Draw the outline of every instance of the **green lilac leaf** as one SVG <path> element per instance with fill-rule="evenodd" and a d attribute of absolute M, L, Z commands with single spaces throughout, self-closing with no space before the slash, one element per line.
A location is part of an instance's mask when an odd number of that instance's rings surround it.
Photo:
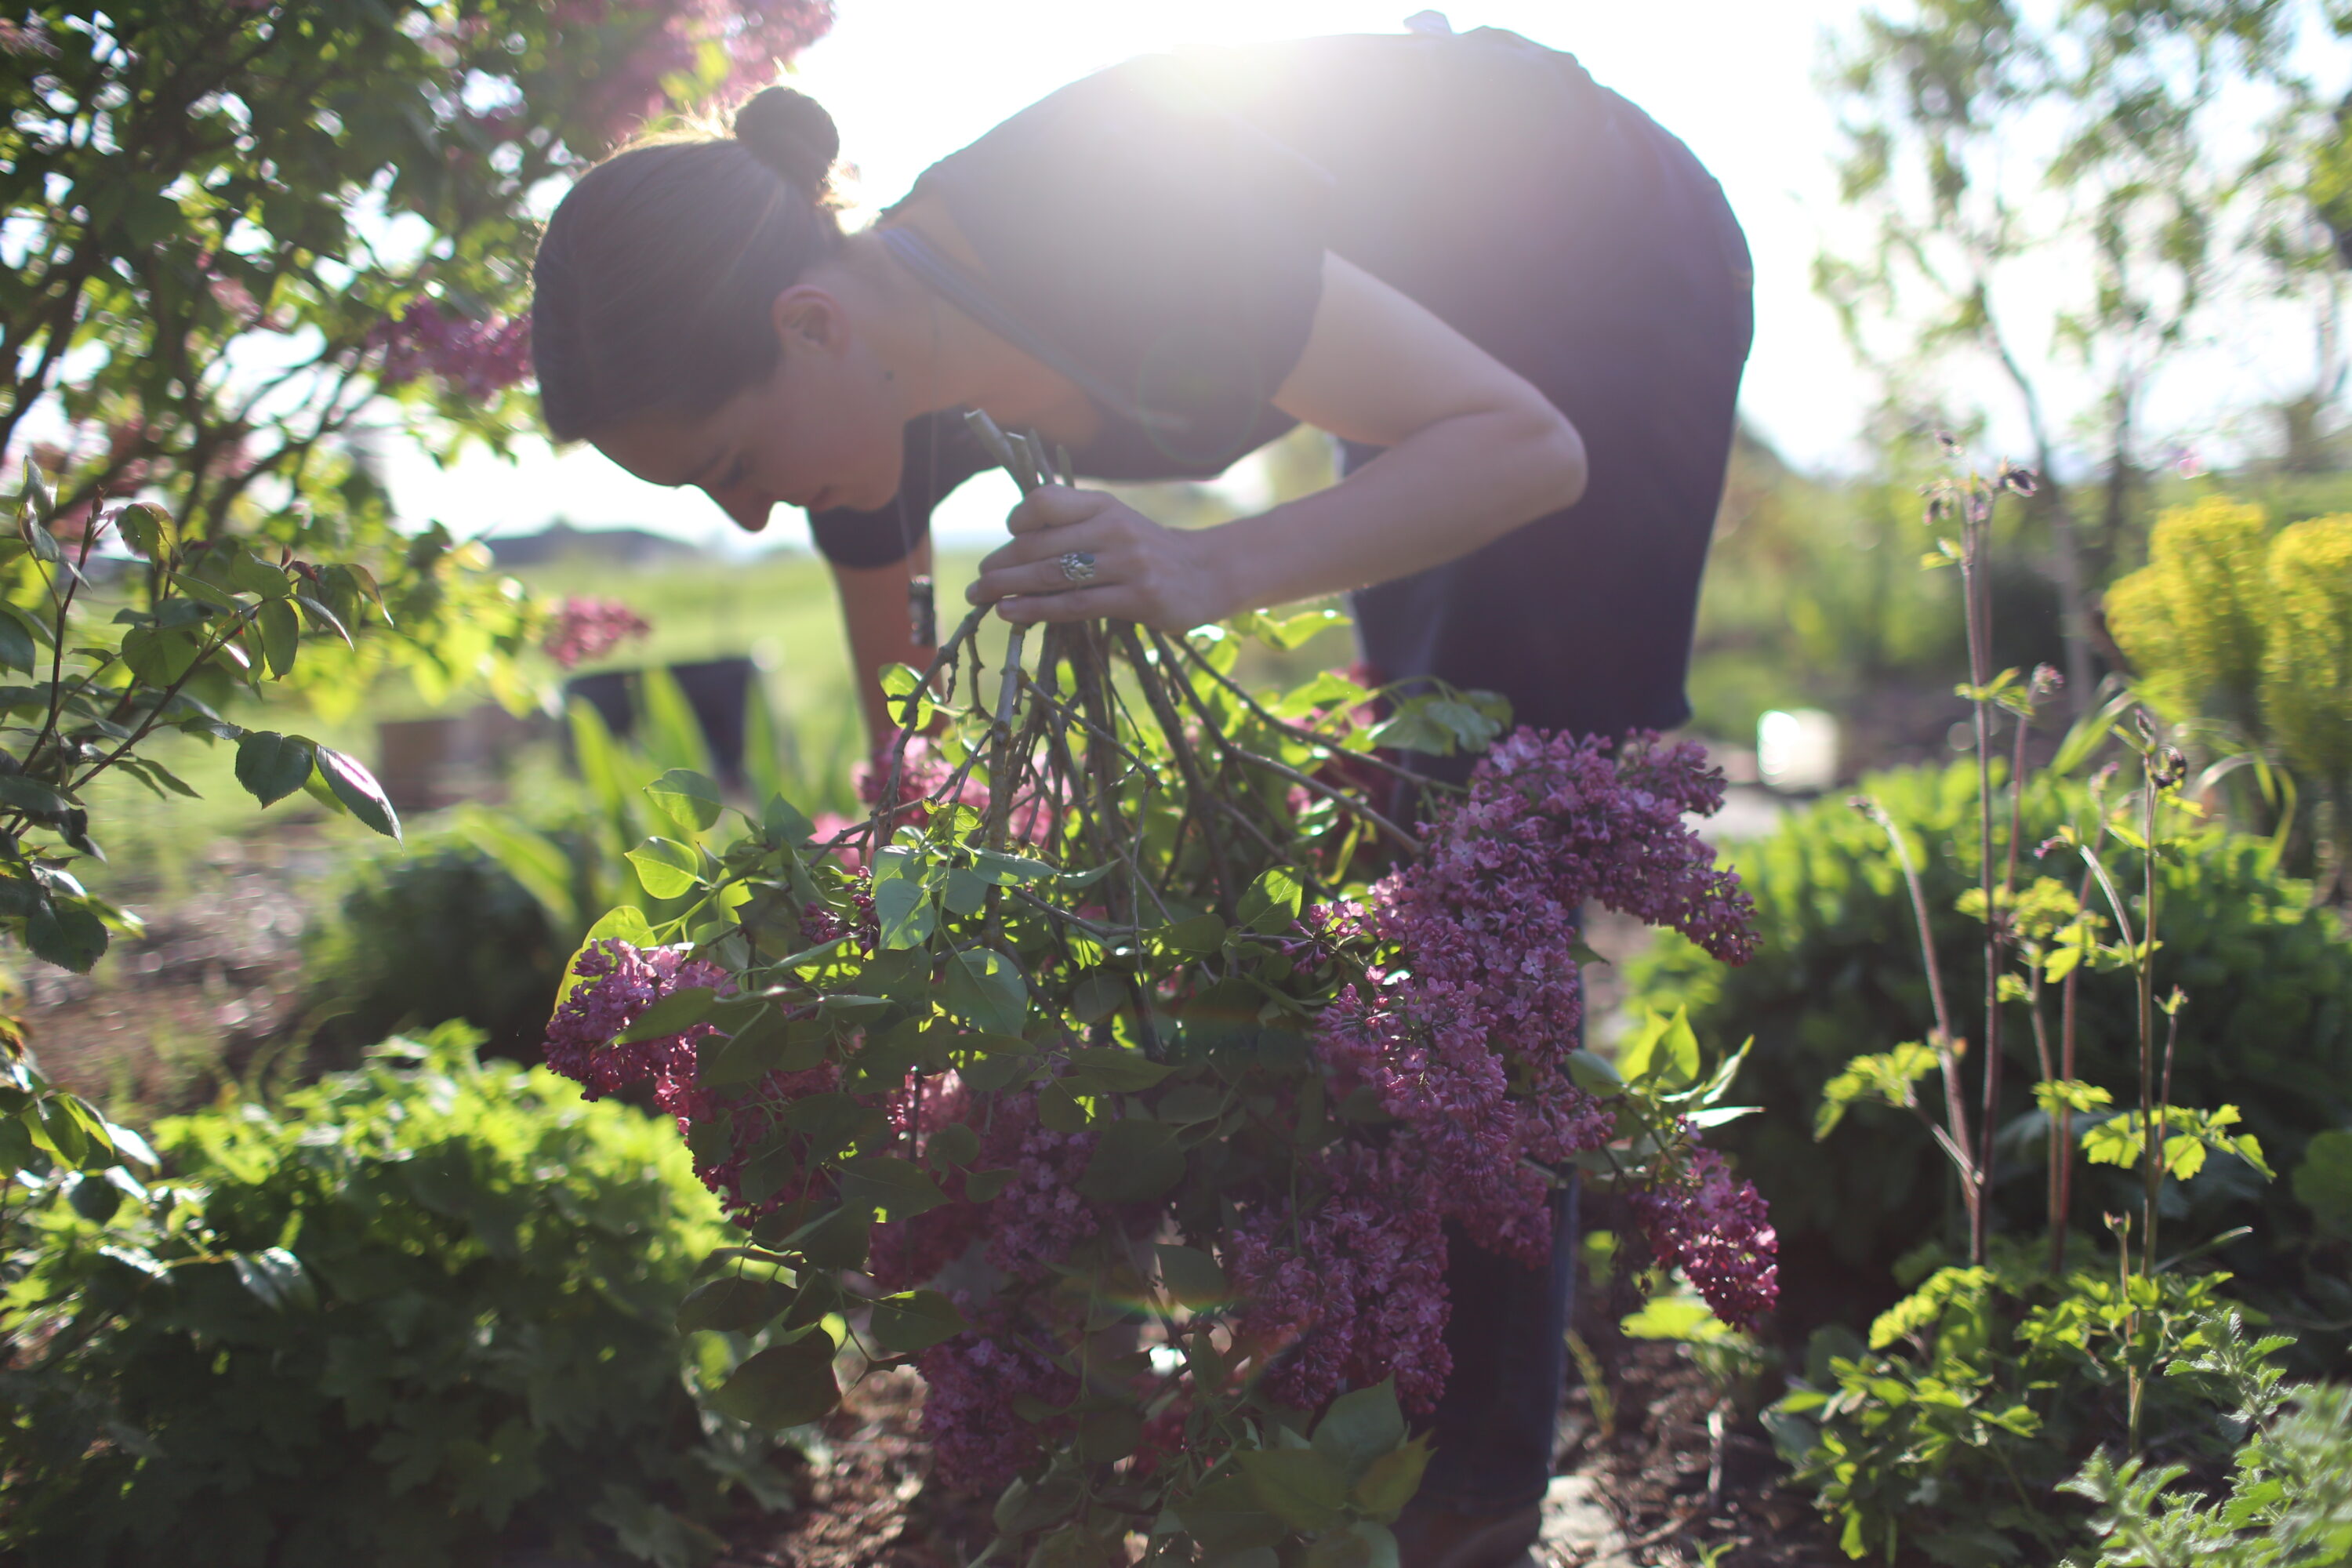
<path fill-rule="evenodd" d="M 1260 1506 L 1295 1529 L 1311 1531 L 1328 1529 L 1336 1521 L 1348 1499 L 1349 1484 L 1345 1472 L 1327 1455 L 1311 1448 L 1242 1450 L 1233 1458 Z"/>
<path fill-rule="evenodd" d="M 670 899 L 683 896 L 698 884 L 701 871 L 700 854 L 694 847 L 664 837 L 653 836 L 627 853 L 625 858 L 635 867 L 640 885 L 655 899 Z"/>
<path fill-rule="evenodd" d="M 821 1330 L 790 1344 L 770 1347 L 747 1359 L 709 1398 L 709 1404 L 719 1412 L 763 1430 L 775 1431 L 813 1422 L 830 1413 L 839 1404 L 840 1391 L 833 1370 L 834 1345 Z"/>

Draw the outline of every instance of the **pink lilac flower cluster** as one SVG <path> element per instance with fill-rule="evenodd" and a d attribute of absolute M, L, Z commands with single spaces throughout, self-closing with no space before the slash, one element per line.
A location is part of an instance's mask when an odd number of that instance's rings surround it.
<path fill-rule="evenodd" d="M 771 1073 L 750 1089 L 721 1099 L 696 1087 L 697 1047 L 719 1031 L 700 1023 L 678 1033 L 622 1046 L 613 1042 L 656 1002 L 683 987 L 709 986 L 723 994 L 733 993 L 734 982 L 720 966 L 673 948 L 642 949 L 613 938 L 593 944 L 578 958 L 573 973 L 581 981 L 551 1018 L 542 1051 L 550 1068 L 581 1084 L 585 1097 L 593 1100 L 650 1079 L 656 1106 L 676 1119 L 681 1135 L 688 1135 L 697 1122 L 725 1113 L 734 1120 L 733 1147 L 722 1160 L 697 1156 L 696 1173 L 743 1223 L 807 1193 L 805 1181 L 754 1202 L 746 1200 L 740 1186 L 744 1155 L 774 1128 L 776 1113 L 799 1098 L 835 1087 L 839 1072 L 832 1064 L 796 1073 Z"/>
<path fill-rule="evenodd" d="M 727 994 L 736 989 L 732 978 L 718 963 L 689 958 L 679 948 L 639 948 L 615 938 L 594 942 L 580 955 L 572 973 L 580 981 L 551 1017 L 542 1049 L 549 1068 L 582 1084 L 588 1099 L 598 1099 L 637 1082 L 653 1080 L 657 1105 L 671 1114 L 684 1116 L 694 1079 L 696 1043 L 717 1033 L 709 1024 L 698 1024 L 680 1033 L 623 1046 L 614 1043 L 649 1006 L 680 988 L 705 985 Z"/>
<path fill-rule="evenodd" d="M 1345 1386 L 1368 1386 L 1393 1374 L 1400 1400 L 1417 1413 L 1433 1409 L 1452 1367 L 1442 1335 L 1451 1310 L 1444 1282 L 1446 1249 L 1441 1209 L 1427 1202 L 1418 1162 L 1394 1142 L 1383 1150 L 1344 1145 L 1324 1157 L 1321 1173 L 1331 1184 L 1328 1196 L 1309 1208 L 1274 1204 L 1247 1217 L 1227 1237 L 1223 1258 L 1231 1281 L 1246 1302 L 1236 1326 L 1237 1341 L 1273 1363 L 1265 1385 L 1277 1398 L 1301 1408 L 1317 1408 Z"/>
<path fill-rule="evenodd" d="M 1394 948 L 1398 961 L 1341 994 L 1321 1017 L 1316 1046 L 1339 1092 L 1368 1085 L 1397 1122 L 1382 1152 L 1384 1180 L 1339 1186 L 1312 1215 L 1260 1216 L 1236 1243 L 1235 1276 L 1249 1279 L 1248 1332 L 1285 1344 L 1274 1374 L 1300 1401 L 1367 1373 L 1381 1357 L 1417 1353 L 1411 1336 L 1385 1342 L 1365 1325 L 1385 1313 L 1417 1326 L 1445 1321 L 1444 1219 L 1457 1222 L 1473 1243 L 1538 1265 L 1549 1254 L 1549 1184 L 1542 1172 L 1611 1138 L 1614 1118 L 1564 1071 L 1582 1027 L 1578 921 L 1588 900 L 1679 930 L 1720 959 L 1738 963 L 1753 952 L 1752 904 L 1685 820 L 1719 807 L 1723 783 L 1697 749 L 1636 735 L 1622 746 L 1522 730 L 1497 745 L 1472 775 L 1467 798 L 1442 811 L 1425 830 L 1426 854 L 1373 887 L 1368 918 L 1373 935 Z M 1711 1283 L 1753 1279 L 1758 1258 L 1769 1267 L 1771 1235 L 1737 1195 L 1703 1184 L 1677 1211 L 1692 1222 L 1676 1257 L 1696 1258 Z M 1425 1233 L 1413 1272 L 1367 1293 L 1353 1287 L 1332 1228 L 1342 1234 Z M 1320 906 L 1298 928 L 1302 958 L 1358 932 L 1356 914 Z M 1446 1369 L 1389 1362 L 1400 1383 L 1433 1399 Z"/>
<path fill-rule="evenodd" d="M 961 1293 L 956 1302 L 972 1329 L 923 1352 L 916 1364 L 926 1386 L 920 1429 L 932 1447 L 940 1476 L 950 1485 L 979 1493 L 999 1493 L 1038 1458 L 1045 1440 L 1066 1434 L 1073 1422 L 1066 1416 L 1035 1423 L 1024 1419 L 1014 1408 L 1023 1394 L 1056 1407 L 1073 1404 L 1080 1386 L 1076 1376 L 1056 1367 L 1049 1356 L 1047 1332 L 1039 1325 L 982 1307 Z"/>
<path fill-rule="evenodd" d="M 377 323 L 370 338 L 385 352 L 381 381 L 386 386 L 399 386 L 425 374 L 440 379 L 476 399 L 487 398 L 528 378 L 531 370 L 530 318 L 521 315 L 504 321 L 476 321 L 450 312 L 435 300 L 426 298 L 412 304 L 398 317 Z"/>
<path fill-rule="evenodd" d="M 835 16 L 830 0 L 658 0 L 657 5 L 615 5 L 613 0 L 563 0 L 554 8 L 558 21 L 572 27 L 602 27 L 618 15 L 648 16 L 648 25 L 621 65 L 603 75 L 587 110 L 604 140 L 616 142 L 669 107 L 668 81 L 698 74 L 705 50 L 714 43 L 723 51 L 727 71 L 715 94 L 720 101 L 730 101 L 774 80 L 779 64 L 790 60 L 830 29 Z"/>
<path fill-rule="evenodd" d="M 568 669 L 608 653 L 624 640 L 648 636 L 653 626 L 620 600 L 574 595 L 565 597 L 557 607 L 541 644 L 544 650 L 560 667 Z"/>
<path fill-rule="evenodd" d="M 1777 1303 L 1777 1237 L 1762 1196 L 1749 1182 L 1734 1179 L 1720 1153 L 1697 1148 L 1679 1181 L 1631 1195 L 1630 1202 L 1654 1258 L 1662 1265 L 1678 1267 L 1720 1320 L 1735 1327 L 1750 1328 Z"/>
<path fill-rule="evenodd" d="M 921 734 L 909 736 L 897 764 L 898 788 L 894 804 L 903 809 L 893 816 L 892 826 L 928 825 L 930 811 L 923 804 L 936 795 L 984 814 L 991 808 L 992 797 L 988 784 L 968 774 L 960 779 L 933 740 Z M 1046 843 L 1066 814 L 1041 793 L 1016 796 L 1007 814 L 1007 832 L 1014 841 L 1032 844 Z M 853 780 L 860 799 L 869 807 L 879 806 L 891 774 L 895 737 L 854 770 Z"/>

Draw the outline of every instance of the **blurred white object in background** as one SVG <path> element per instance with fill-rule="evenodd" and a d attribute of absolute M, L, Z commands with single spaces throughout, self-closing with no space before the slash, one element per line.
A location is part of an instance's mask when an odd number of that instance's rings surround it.
<path fill-rule="evenodd" d="M 1774 790 L 1791 793 L 1810 793 L 1826 790 L 1836 782 L 1839 758 L 1839 726 L 1833 715 L 1819 710 L 1801 709 L 1789 711 L 1773 710 L 1761 715 L 1758 728 L 1758 765 L 1763 783 Z"/>

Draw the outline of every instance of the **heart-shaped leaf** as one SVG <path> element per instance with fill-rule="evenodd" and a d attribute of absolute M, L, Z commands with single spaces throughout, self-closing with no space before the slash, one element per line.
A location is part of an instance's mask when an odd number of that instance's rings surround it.
<path fill-rule="evenodd" d="M 746 1360 L 709 1398 L 710 1405 L 721 1413 L 764 1430 L 776 1431 L 818 1420 L 837 1406 L 841 1395 L 833 1367 L 835 1349 L 831 1341 L 819 1330 L 790 1344 L 769 1347 Z"/>
<path fill-rule="evenodd" d="M 1003 954 L 985 947 L 952 951 L 947 955 L 940 1003 L 954 1016 L 983 1032 L 1019 1037 L 1027 1022 L 1027 989 L 1020 969 Z"/>
<path fill-rule="evenodd" d="M 868 1210 L 884 1219 L 903 1219 L 941 1205 L 948 1201 L 935 1181 L 909 1162 L 891 1155 L 866 1155 L 848 1161 L 842 1166 L 839 1188 L 845 1207 Z"/>
<path fill-rule="evenodd" d="M 717 823 L 723 805 L 718 785 L 705 775 L 686 769 L 671 769 L 644 790 L 656 807 L 681 827 L 690 832 L 707 831 Z"/>
<path fill-rule="evenodd" d="M 772 1281 L 729 1276 L 710 1280 L 690 1292 L 679 1305 L 677 1321 L 680 1331 L 751 1331 L 777 1316 L 792 1302 L 790 1290 Z"/>
<path fill-rule="evenodd" d="M 1142 1202 L 1159 1197 L 1184 1177 L 1185 1157 L 1175 1142 L 1175 1130 L 1159 1122 L 1126 1119 L 1102 1129 L 1087 1167 L 1077 1184 L 1081 1194 L 1104 1203 Z"/>
<path fill-rule="evenodd" d="M 967 1326 L 952 1301 L 937 1290 L 924 1289 L 882 1298 L 873 1303 L 870 1323 L 872 1334 L 881 1347 L 896 1354 L 914 1354 L 961 1333 Z"/>
<path fill-rule="evenodd" d="M 647 838 L 625 857 L 635 868 L 639 882 L 650 896 L 659 899 L 670 899 L 683 896 L 697 885 L 702 868 L 699 852 L 692 846 L 658 837 Z"/>

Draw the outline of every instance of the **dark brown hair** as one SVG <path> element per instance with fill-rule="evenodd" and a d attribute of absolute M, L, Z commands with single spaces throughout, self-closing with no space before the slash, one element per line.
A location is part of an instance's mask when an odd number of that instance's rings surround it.
<path fill-rule="evenodd" d="M 566 195 L 548 224 L 534 262 L 532 350 L 545 421 L 555 438 L 568 441 L 648 414 L 698 417 L 772 373 L 780 351 L 769 315 L 775 297 L 842 241 L 826 180 L 840 146 L 832 120 L 814 100 L 789 89 L 771 86 L 751 99 L 735 114 L 732 136 L 673 137 L 634 145 L 595 167 Z"/>

